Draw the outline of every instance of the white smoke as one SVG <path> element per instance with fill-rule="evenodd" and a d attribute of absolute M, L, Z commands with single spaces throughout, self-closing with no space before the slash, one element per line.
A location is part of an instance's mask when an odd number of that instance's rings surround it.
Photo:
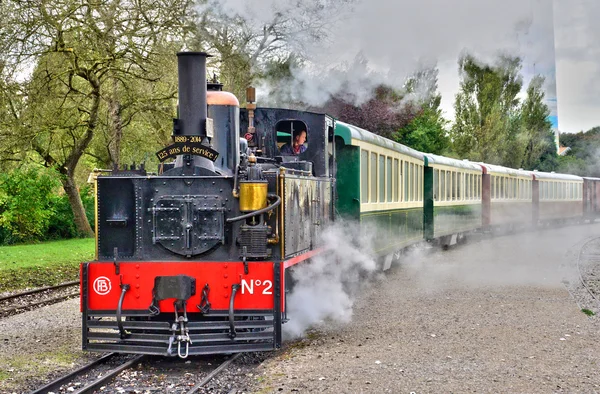
<path fill-rule="evenodd" d="M 341 221 L 326 229 L 321 235 L 322 245 L 326 248 L 327 252 L 314 258 L 307 264 L 302 264 L 294 268 L 292 274 L 295 283 L 292 292 L 287 298 L 287 310 L 290 321 L 283 326 L 286 337 L 299 337 L 310 327 L 326 320 L 331 320 L 344 323 L 350 321 L 352 317 L 354 298 L 358 291 L 368 284 L 377 267 L 372 250 L 375 232 L 366 230 L 353 223 Z"/>

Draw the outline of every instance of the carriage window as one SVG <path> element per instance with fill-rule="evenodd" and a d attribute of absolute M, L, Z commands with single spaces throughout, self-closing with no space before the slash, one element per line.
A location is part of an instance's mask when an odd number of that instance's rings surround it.
<path fill-rule="evenodd" d="M 389 157 L 387 157 L 387 171 L 386 175 L 387 183 L 386 181 L 387 193 L 387 201 L 390 202 L 392 201 L 392 159 Z"/>
<path fill-rule="evenodd" d="M 361 150 L 361 202 L 369 202 L 368 195 L 368 189 L 369 181 L 368 176 L 369 172 L 368 169 L 369 165 L 368 158 L 368 151 L 364 150 Z"/>
<path fill-rule="evenodd" d="M 370 197 L 369 202 L 377 202 L 377 153 L 371 153 L 370 166 Z"/>
<path fill-rule="evenodd" d="M 394 159 L 393 188 L 393 200 L 397 202 L 398 200 L 399 202 L 399 180 L 400 176 L 399 171 L 399 161 L 398 159 Z"/>
<path fill-rule="evenodd" d="M 435 169 L 433 172 L 433 197 L 434 201 L 438 201 L 439 185 L 439 170 Z"/>
<path fill-rule="evenodd" d="M 408 199 L 409 193 L 410 176 L 409 169 L 409 164 L 405 160 L 404 165 L 404 202 L 409 201 L 409 197 Z"/>
<path fill-rule="evenodd" d="M 423 181 L 424 173 L 423 166 L 419 165 L 418 167 L 419 179 L 419 201 L 423 201 L 423 185 L 424 179 Z"/>
<path fill-rule="evenodd" d="M 444 170 L 440 171 L 440 193 L 439 195 L 440 201 L 445 201 L 446 189 L 446 171 L 442 171 Z"/>
<path fill-rule="evenodd" d="M 462 186 L 463 184 L 462 179 L 464 175 L 463 173 L 458 173 L 457 180 L 457 200 L 461 200 L 462 198 Z"/>
<path fill-rule="evenodd" d="M 385 175 L 385 158 L 383 155 L 379 155 L 379 202 L 385 202 L 385 182 L 386 178 Z"/>

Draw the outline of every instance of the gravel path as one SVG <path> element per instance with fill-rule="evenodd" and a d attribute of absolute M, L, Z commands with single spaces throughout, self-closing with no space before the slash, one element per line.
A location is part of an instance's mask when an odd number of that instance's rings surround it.
<path fill-rule="evenodd" d="M 382 393 L 453 393 L 474 392 L 509 393 L 600 393 L 600 327 L 597 318 L 589 318 L 579 310 L 587 300 L 571 294 L 568 289 L 577 287 L 576 257 L 584 241 L 600 235 L 600 225 L 596 224 L 484 240 L 432 255 L 414 255 L 406 257 L 403 265 L 376 282 L 355 302 L 353 322 L 340 326 L 333 323 L 309 333 L 308 338 L 298 342 L 276 357 L 268 360 L 259 367 L 251 391 L 261 393 L 281 392 Z M 599 305 L 588 304 L 587 307 L 597 312 Z"/>
<path fill-rule="evenodd" d="M 403 263 L 384 276 L 379 276 L 354 299 L 353 320 L 346 324 L 328 322 L 307 332 L 304 339 L 288 342 L 282 352 L 274 353 L 256 369 L 251 360 L 235 364 L 204 391 L 213 393 L 293 393 L 297 392 L 370 393 L 508 392 L 513 393 L 600 393 L 599 354 L 600 325 L 597 317 L 588 317 L 579 310 L 584 307 L 597 313 L 600 306 L 578 286 L 577 257 L 582 244 L 600 234 L 600 223 L 476 241 L 442 253 L 413 253 L 403 257 Z M 80 318 L 78 300 L 70 301 L 0 320 L 0 393 L 22 393 L 97 356 L 80 351 Z M 159 363 L 144 372 L 128 372 L 117 381 L 128 392 L 183 392 L 170 387 L 184 388 L 178 383 L 196 381 L 197 373 L 191 365 Z M 173 381 L 166 377 L 181 368 L 181 377 Z M 138 388 L 131 388 L 130 381 L 138 381 Z"/>

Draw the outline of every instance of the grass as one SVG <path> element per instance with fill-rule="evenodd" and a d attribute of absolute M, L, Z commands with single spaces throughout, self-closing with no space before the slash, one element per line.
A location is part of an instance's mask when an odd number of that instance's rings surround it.
<path fill-rule="evenodd" d="M 7 246 L 0 247 L 0 291 L 15 290 L 31 287 L 37 287 L 56 284 L 77 279 L 79 271 L 79 263 L 93 259 L 95 245 L 93 237 L 83 239 L 76 239 L 55 241 L 36 244 Z"/>
<path fill-rule="evenodd" d="M 584 308 L 580 310 L 582 311 L 582 312 L 589 316 L 594 316 L 595 314 L 594 312 L 588 309 Z"/>

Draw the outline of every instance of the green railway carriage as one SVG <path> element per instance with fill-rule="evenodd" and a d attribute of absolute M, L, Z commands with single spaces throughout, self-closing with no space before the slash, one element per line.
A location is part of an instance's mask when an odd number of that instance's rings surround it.
<path fill-rule="evenodd" d="M 413 149 L 379 136 L 357 127 L 338 121 L 335 126 L 337 177 L 337 211 L 343 217 L 359 221 L 361 225 L 361 230 L 376 235 L 376 251 L 379 256 L 386 256 L 386 265 L 391 263 L 392 253 L 410 244 L 423 240 L 423 154 Z"/>
<path fill-rule="evenodd" d="M 426 240 L 440 239 L 444 243 L 454 243 L 457 235 L 462 234 L 480 228 L 482 221 L 482 170 L 480 165 L 464 160 L 459 160 L 431 154 L 424 154 L 424 236 Z"/>

